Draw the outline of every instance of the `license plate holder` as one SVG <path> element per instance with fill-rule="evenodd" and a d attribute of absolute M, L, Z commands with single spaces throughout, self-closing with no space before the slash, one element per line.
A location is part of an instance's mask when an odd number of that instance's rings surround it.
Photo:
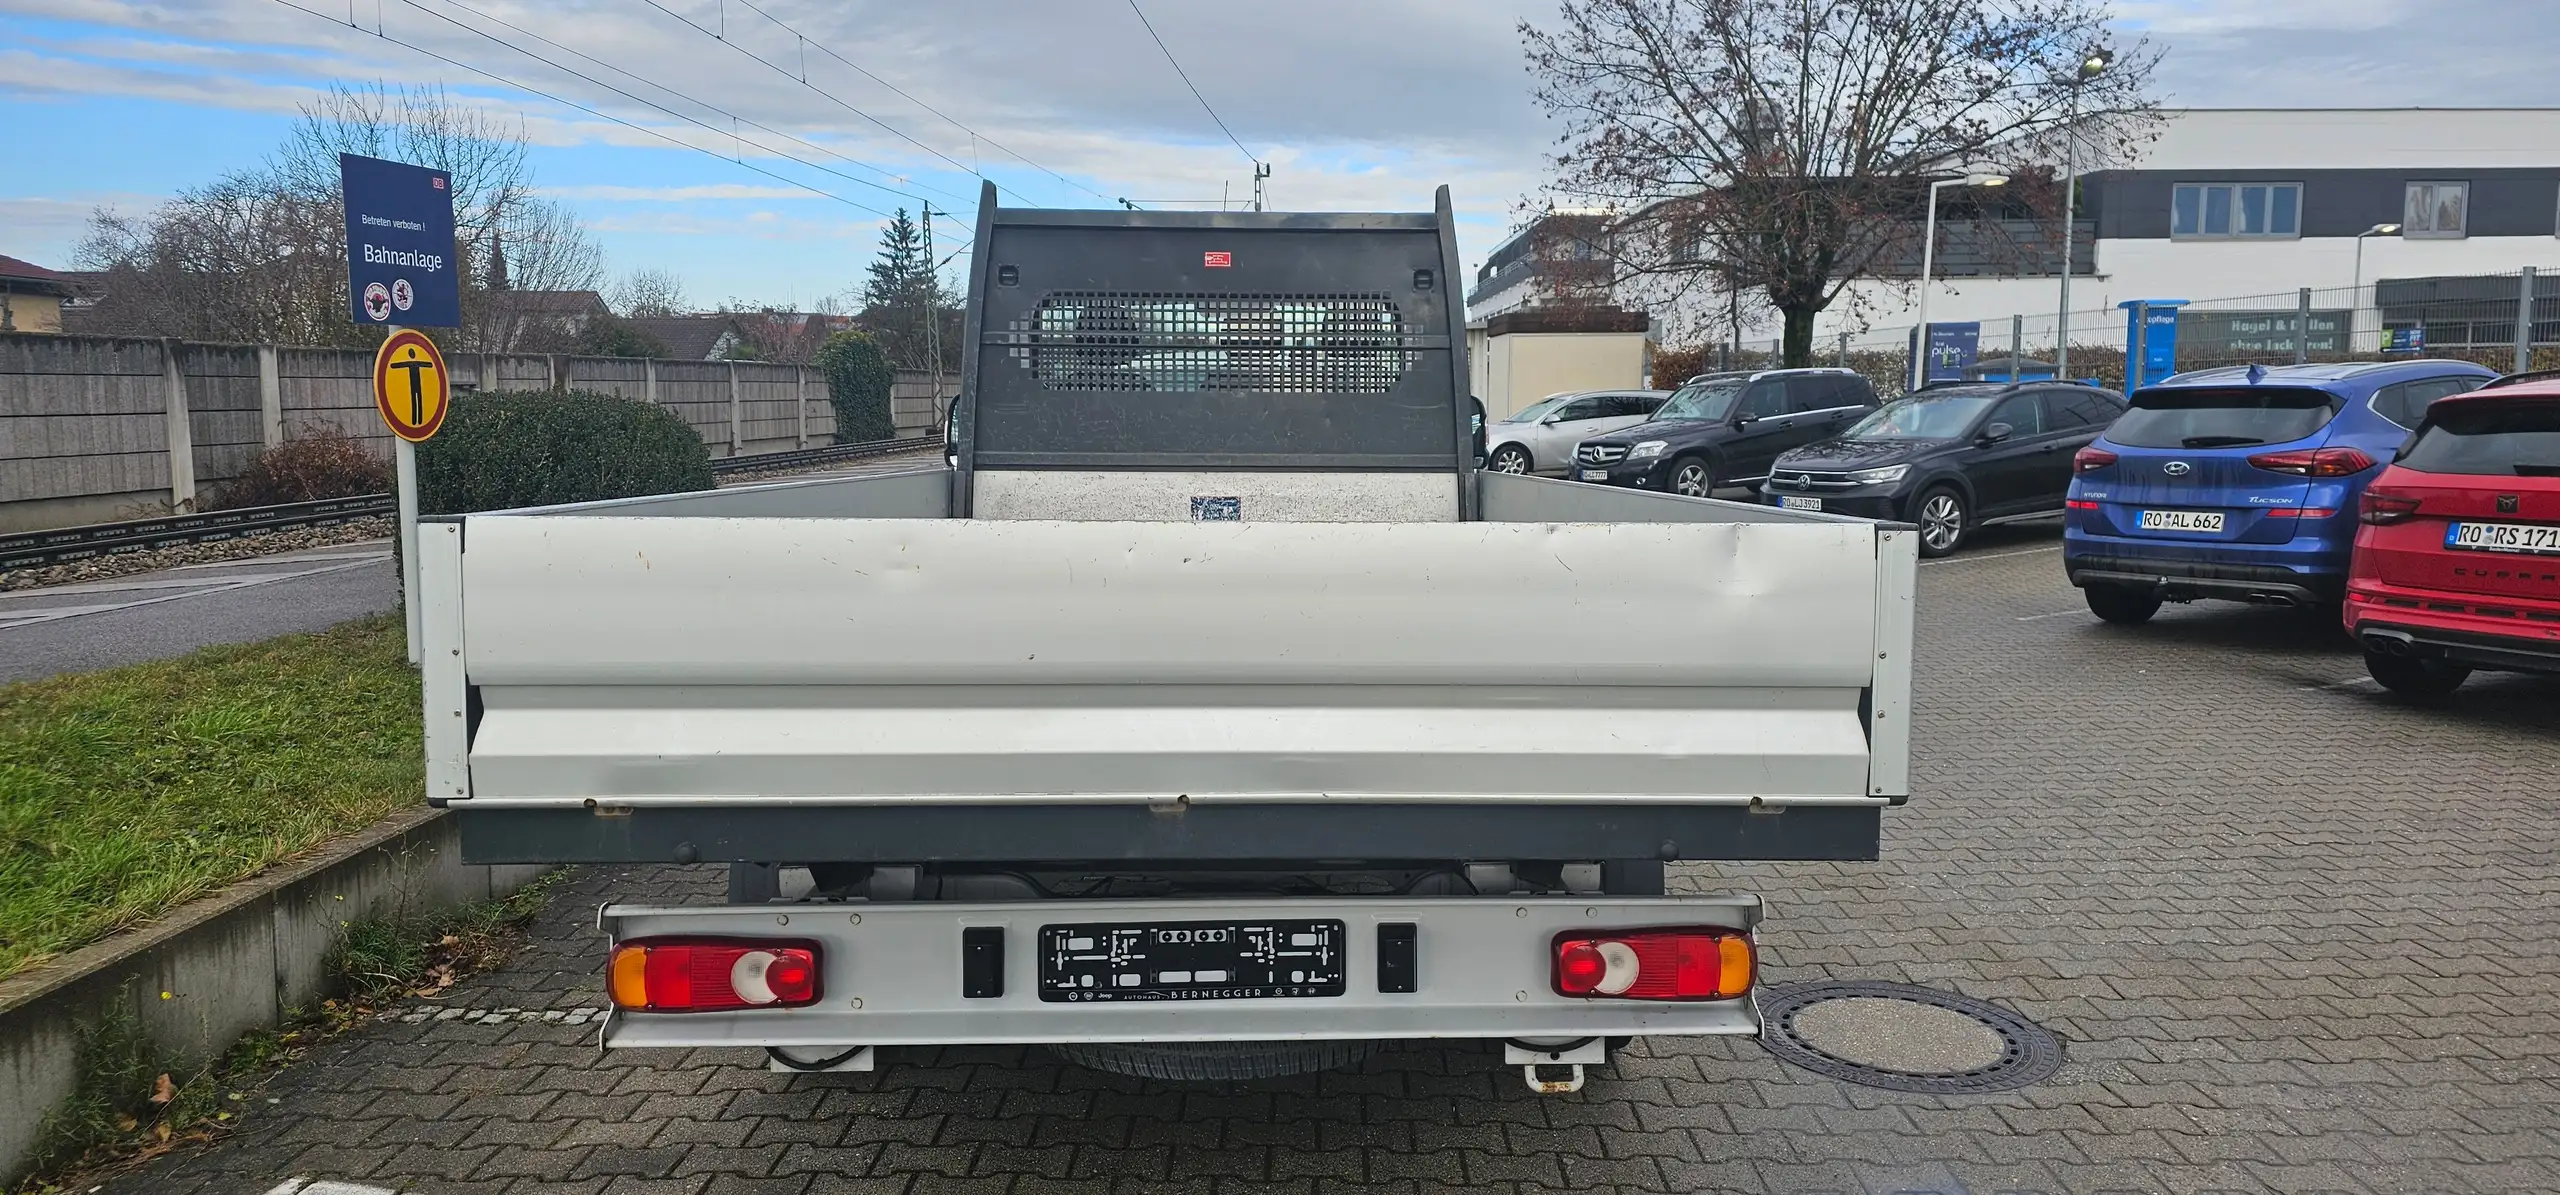
<path fill-rule="evenodd" d="M 2146 509 L 2138 512 L 2138 526 L 2140 530 L 2208 534 L 2222 533 L 2226 526 L 2224 513 L 2216 511 L 2162 510 Z"/>
<path fill-rule="evenodd" d="M 1347 930 L 1343 920 L 1266 920 L 1045 924 L 1039 929 L 1038 992 L 1042 1002 L 1102 1003 L 1177 1000 L 1340 997 L 1347 991 Z"/>
<path fill-rule="evenodd" d="M 1821 498 L 1815 497 L 1787 495 L 1780 498 L 1780 505 L 1786 509 L 1818 512 L 1823 509 Z"/>
<path fill-rule="evenodd" d="M 1606 482 L 1610 474 L 1604 469 L 1586 469 L 1579 470 L 1579 480 L 1586 482 Z"/>
<path fill-rule="evenodd" d="M 2560 555 L 2560 525 L 2458 521 L 2448 524 L 2444 544 L 2447 549 L 2535 555 Z"/>

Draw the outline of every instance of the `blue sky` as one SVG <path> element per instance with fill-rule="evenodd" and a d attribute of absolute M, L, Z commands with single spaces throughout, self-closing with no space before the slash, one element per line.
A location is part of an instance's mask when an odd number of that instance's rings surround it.
<path fill-rule="evenodd" d="M 739 115 L 827 147 L 837 159 L 747 128 L 745 132 L 870 186 L 746 148 L 746 160 L 874 209 L 933 203 L 964 225 L 978 189 L 969 164 L 1009 189 L 1007 202 L 1094 207 L 1109 197 L 1203 201 L 1250 192 L 1248 158 L 1212 125 L 1121 0 L 937 0 L 933 4 L 754 0 L 776 18 L 913 97 L 913 101 L 812 49 L 802 86 L 799 39 L 734 0 L 294 0 L 338 18 L 334 23 L 270 0 L 0 0 L 0 254 L 64 266 L 89 212 L 102 204 L 132 211 L 270 153 L 301 103 L 332 81 L 432 83 L 526 122 L 538 185 L 578 214 L 605 249 L 612 274 L 645 268 L 677 273 L 698 305 L 734 299 L 802 306 L 855 287 L 875 247 L 880 216 L 426 59 L 372 34 L 377 16 L 387 34 L 729 155 L 741 147 L 577 80 L 467 30 L 471 24 L 557 60 L 576 61 L 489 22 L 498 18 Z M 1454 185 L 1471 262 L 1493 246 L 1536 181 L 1552 132 L 1529 104 L 1514 22 L 1545 18 L 1553 0 L 1142 0 L 1156 27 L 1245 145 L 1274 163 L 1274 206 L 1321 209 L 1421 207 L 1438 181 Z M 2128 33 L 2163 43 L 2166 98 L 2182 105 L 2451 106 L 2551 103 L 2545 71 L 2560 43 L 2547 0 L 2233 0 L 2117 0 Z M 585 63 L 578 68 L 679 109 L 682 102 Z M 1008 157 L 978 137 L 1021 152 L 1047 171 Z"/>

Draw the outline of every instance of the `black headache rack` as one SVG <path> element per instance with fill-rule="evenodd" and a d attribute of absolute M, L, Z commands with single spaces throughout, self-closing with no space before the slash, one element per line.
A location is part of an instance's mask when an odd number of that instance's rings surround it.
<path fill-rule="evenodd" d="M 1461 276 L 1448 189 L 1439 187 L 1432 213 L 1232 213 L 1000 209 L 991 183 L 982 187 L 972 264 L 962 388 L 953 419 L 954 513 L 967 516 L 974 470 L 1145 470 L 1455 472 L 1466 517 L 1475 517 Z"/>

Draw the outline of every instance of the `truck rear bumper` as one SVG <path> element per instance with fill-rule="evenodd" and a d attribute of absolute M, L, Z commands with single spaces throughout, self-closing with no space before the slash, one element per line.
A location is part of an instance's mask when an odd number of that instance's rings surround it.
<path fill-rule="evenodd" d="M 1560 897 L 861 903 L 710 907 L 607 906 L 598 924 L 616 942 L 664 936 L 793 939 L 817 944 L 821 957 L 820 1002 L 807 1008 L 707 1013 L 616 1012 L 602 1034 L 606 1047 L 782 1047 L 805 1055 L 860 1046 L 1438 1038 L 1557 1039 L 1627 1035 L 1751 1035 L 1760 1029 L 1754 998 L 1676 1002 L 1570 998 L 1552 990 L 1553 941 L 1567 932 L 1680 927 L 1747 929 L 1761 917 L 1757 896 L 1720 895 L 1667 898 Z M 1043 926 L 1340 920 L 1342 994 L 1319 997 L 1166 999 L 1090 1003 L 1041 989 Z M 964 931 L 972 929 L 982 968 L 988 927 L 1001 931 L 1001 993 L 973 998 L 963 995 Z M 1381 954 L 1396 940 L 1411 941 L 1410 983 L 1382 982 Z"/>
<path fill-rule="evenodd" d="M 472 800 L 450 801 L 467 862 L 835 862 L 920 863 L 1366 861 L 1684 859 L 1863 862 L 1877 858 L 1882 804 L 1710 805 L 1634 800 L 1541 803 L 1385 802 L 1346 799 L 1309 802 L 782 804 L 714 801 L 577 808 L 475 808 Z"/>

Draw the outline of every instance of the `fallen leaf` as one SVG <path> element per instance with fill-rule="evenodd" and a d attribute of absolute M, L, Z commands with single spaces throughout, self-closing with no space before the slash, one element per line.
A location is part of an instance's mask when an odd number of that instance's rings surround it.
<path fill-rule="evenodd" d="M 456 935 L 447 934 L 440 939 L 439 946 L 453 946 L 459 943 L 460 939 Z"/>
<path fill-rule="evenodd" d="M 172 1131 L 168 1123 L 164 1121 L 156 1125 L 154 1132 L 157 1139 L 164 1143 L 170 1140 Z"/>
<path fill-rule="evenodd" d="M 174 1085 L 169 1075 L 163 1072 L 155 1081 L 151 1102 L 156 1105 L 166 1105 L 174 1099 L 175 1093 Z"/>
<path fill-rule="evenodd" d="M 128 1115 L 119 1115 L 116 1119 L 118 1130 L 128 1132 L 135 1131 L 139 1126 L 138 1120 Z"/>

